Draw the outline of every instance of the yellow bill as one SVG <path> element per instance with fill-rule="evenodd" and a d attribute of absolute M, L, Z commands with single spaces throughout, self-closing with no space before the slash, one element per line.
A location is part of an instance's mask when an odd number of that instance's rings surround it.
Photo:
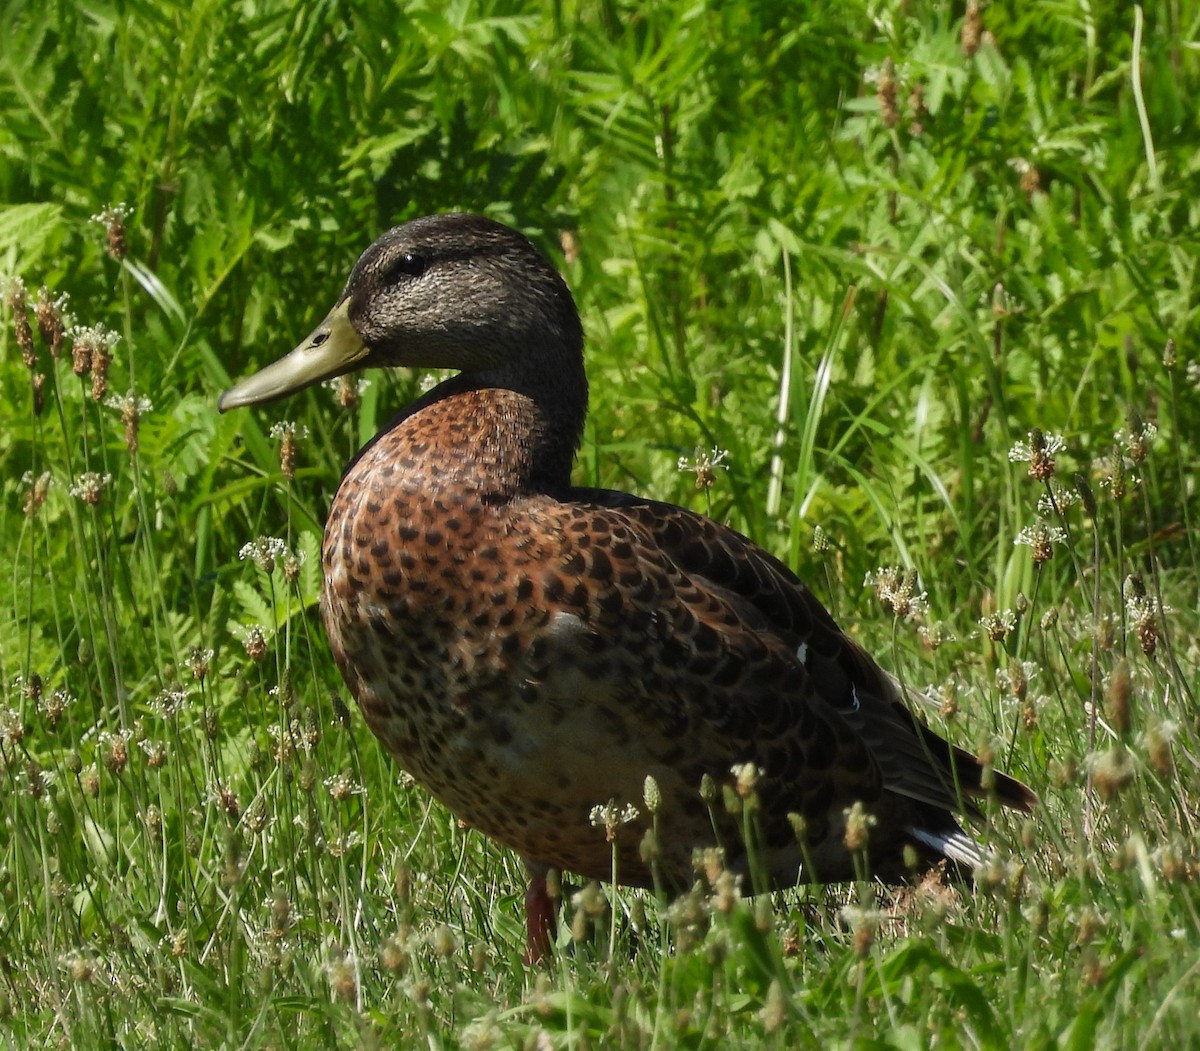
<path fill-rule="evenodd" d="M 369 353 L 350 321 L 348 313 L 350 300 L 348 296 L 335 307 L 307 338 L 288 354 L 254 374 L 237 382 L 219 398 L 218 409 L 223 412 L 234 408 L 268 402 L 285 396 L 325 380 L 337 377 L 355 368 Z"/>

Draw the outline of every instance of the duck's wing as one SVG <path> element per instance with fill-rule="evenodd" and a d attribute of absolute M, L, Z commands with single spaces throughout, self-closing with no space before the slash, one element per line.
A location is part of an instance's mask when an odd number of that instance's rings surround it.
<path fill-rule="evenodd" d="M 984 789 L 984 768 L 972 754 L 947 743 L 912 714 L 896 681 L 839 628 L 826 609 L 788 567 L 736 531 L 686 509 L 609 490 L 576 489 L 571 501 L 592 505 L 629 524 L 690 581 L 695 589 L 718 601 L 713 609 L 733 610 L 737 618 L 706 616 L 702 603 L 691 602 L 699 621 L 725 633 L 745 632 L 784 643 L 767 648 L 763 661 L 792 660 L 805 674 L 804 701 L 818 720 L 832 720 L 853 733 L 870 759 L 869 767 L 856 771 L 866 789 L 878 778 L 882 788 L 936 808 L 980 816 L 972 801 L 993 791 L 1003 804 L 1028 811 L 1037 798 L 1020 782 L 996 771 Z"/>

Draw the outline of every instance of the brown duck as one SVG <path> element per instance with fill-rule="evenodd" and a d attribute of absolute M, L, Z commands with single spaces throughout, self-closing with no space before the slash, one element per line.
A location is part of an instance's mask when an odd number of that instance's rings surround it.
<path fill-rule="evenodd" d="M 544 877 L 550 867 L 604 880 L 612 874 L 613 846 L 589 818 L 598 803 L 640 807 L 648 775 L 660 791 L 658 859 L 652 871 L 639 852 L 648 814 L 616 828 L 621 883 L 684 888 L 693 881 L 693 850 L 719 842 L 735 870 L 748 867 L 739 824 L 700 798 L 702 779 L 731 785 L 738 764 L 756 768 L 761 860 L 773 885 L 853 879 L 856 861 L 845 845 L 846 810 L 858 801 L 875 820 L 867 852 L 870 872 L 886 880 L 904 879 L 906 845 L 927 865 L 944 858 L 970 866 L 981 854 L 951 813 L 978 818 L 985 770 L 974 756 L 942 740 L 911 715 L 894 681 L 848 636 L 789 568 L 734 531 L 694 512 L 621 492 L 574 487 L 570 475 L 588 403 L 581 324 L 571 294 L 553 265 L 520 233 L 479 216 L 452 214 L 414 220 L 383 235 L 360 257 L 334 309 L 295 351 L 224 393 L 221 410 L 264 402 L 356 369 L 374 366 L 438 367 L 461 370 L 402 411 L 347 469 L 334 500 L 324 535 L 321 611 L 336 662 L 368 725 L 399 763 L 460 818 L 519 853 L 529 867 L 528 956 L 534 960 L 548 949 L 554 916 Z M 1027 810 L 1035 799 L 1024 785 L 997 772 L 990 785 L 1001 803 Z"/>

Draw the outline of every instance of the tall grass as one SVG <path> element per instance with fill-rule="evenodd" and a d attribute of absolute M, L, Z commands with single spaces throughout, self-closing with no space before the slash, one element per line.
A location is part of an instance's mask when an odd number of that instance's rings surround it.
<path fill-rule="evenodd" d="M 1197 5 L 922 2 L 812 6 L 649 4 L 322 4 L 6 4 L 0 50 L 0 275 L 6 275 L 0 377 L 8 412 L 0 437 L 0 785 L 0 1038 L 9 1046 L 800 1046 L 1149 1047 L 1196 1043 L 1198 786 L 1197 302 Z M 561 263 L 584 313 L 594 403 L 576 477 L 700 507 L 797 565 L 854 634 L 935 704 L 938 729 L 1030 782 L 1043 801 L 1033 818 L 979 830 L 994 851 L 970 888 L 932 878 L 897 892 L 863 883 L 752 899 L 713 862 L 678 902 L 610 888 L 567 887 L 561 951 L 541 970 L 522 967 L 521 866 L 409 785 L 348 708 L 315 614 L 320 528 L 342 465 L 422 382 L 402 373 L 299 396 L 281 408 L 218 417 L 214 398 L 228 381 L 286 350 L 326 311 L 358 251 L 393 222 L 454 207 L 482 211 L 530 231 Z M 724 452 L 709 489 L 678 465 Z"/>

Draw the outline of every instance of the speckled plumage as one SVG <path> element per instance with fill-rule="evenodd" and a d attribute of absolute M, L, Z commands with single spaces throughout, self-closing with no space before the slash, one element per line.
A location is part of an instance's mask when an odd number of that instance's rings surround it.
<path fill-rule="evenodd" d="M 874 872 L 884 878 L 902 877 L 904 844 L 914 844 L 925 859 L 970 859 L 973 848 L 950 813 L 978 814 L 970 799 L 982 795 L 980 763 L 940 739 L 910 715 L 892 680 L 847 636 L 790 570 L 744 537 L 692 511 L 616 492 L 571 487 L 569 472 L 587 408 L 581 333 L 573 300 L 555 269 L 519 234 L 479 217 L 452 215 L 421 219 L 389 232 L 363 254 L 335 310 L 293 357 L 344 337 L 354 343 L 349 356 L 250 389 L 257 377 L 232 389 L 222 407 L 265 400 L 332 374 L 373 364 L 453 367 L 463 370 L 401 413 L 349 466 L 333 502 L 325 534 L 321 610 L 337 664 L 372 730 L 398 762 L 460 818 L 522 854 L 536 874 L 551 866 L 602 880 L 611 875 L 612 847 L 588 818 L 593 806 L 612 800 L 642 806 L 643 781 L 652 774 L 661 791 L 659 880 L 681 888 L 691 883 L 693 850 L 720 838 L 733 866 L 743 865 L 738 827 L 698 796 L 703 775 L 728 785 L 734 764 L 755 764 L 764 861 L 776 884 L 852 878 L 854 864 L 843 843 L 845 809 L 858 801 L 877 818 L 868 853 Z M 655 881 L 638 850 L 648 820 L 645 814 L 619 830 L 621 881 L 648 887 Z M 1000 801 L 1027 808 L 1033 797 L 1017 781 L 995 775 Z M 789 813 L 805 817 L 806 841 L 798 844 Z"/>

